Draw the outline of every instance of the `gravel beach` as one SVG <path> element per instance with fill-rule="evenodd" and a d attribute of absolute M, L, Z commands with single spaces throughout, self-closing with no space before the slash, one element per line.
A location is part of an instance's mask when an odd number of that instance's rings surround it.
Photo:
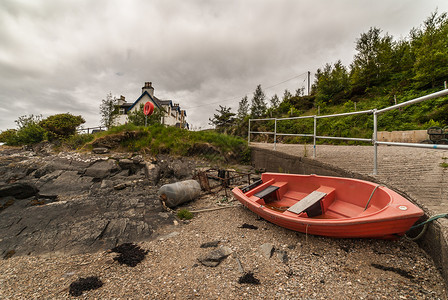
<path fill-rule="evenodd" d="M 403 239 L 396 241 L 362 239 L 333 239 L 302 234 L 282 228 L 261 219 L 222 192 L 212 195 L 205 195 L 184 207 L 193 210 L 214 207 L 230 206 L 225 209 L 196 213 L 193 219 L 185 222 L 179 220 L 157 232 L 153 239 L 137 243 L 147 254 L 143 261 L 134 267 L 120 264 L 114 259 L 118 254 L 108 251 L 68 256 L 62 255 L 19 256 L 0 260 L 0 299 L 56 299 L 75 298 L 69 294 L 69 286 L 80 278 L 95 276 L 104 284 L 97 289 L 84 291 L 78 299 L 447 299 L 443 280 L 430 258 L 413 242 Z M 232 252 L 215 267 L 204 266 L 198 258 L 220 247 L 229 247 Z M 270 258 L 259 248 L 264 244 L 272 245 L 273 250 Z M 246 273 L 253 274 L 252 283 L 239 283 L 239 279 Z M 203 243 L 215 242 L 216 248 L 200 248 Z"/>

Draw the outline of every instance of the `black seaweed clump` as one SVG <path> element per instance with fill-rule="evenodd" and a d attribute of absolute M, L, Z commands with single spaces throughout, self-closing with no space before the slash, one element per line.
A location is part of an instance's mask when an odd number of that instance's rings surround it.
<path fill-rule="evenodd" d="M 81 296 L 84 291 L 92 290 L 100 288 L 103 284 L 103 283 L 98 277 L 94 276 L 89 276 L 91 277 L 83 278 L 79 278 L 78 280 L 71 283 L 69 289 L 69 294 L 72 296 Z"/>
<path fill-rule="evenodd" d="M 238 283 L 243 284 L 245 283 L 250 284 L 259 285 L 260 283 L 259 279 L 255 278 L 253 273 L 251 272 L 246 272 L 244 275 L 239 278 Z"/>
<path fill-rule="evenodd" d="M 124 243 L 110 250 L 114 252 L 121 254 L 119 256 L 114 258 L 115 261 L 118 261 L 118 263 L 127 265 L 131 267 L 134 267 L 142 261 L 143 261 L 146 255 L 149 251 L 141 248 L 137 245 L 130 243 Z"/>
<path fill-rule="evenodd" d="M 243 228 L 257 230 L 258 228 L 257 226 L 245 223 L 243 225 L 238 228 Z"/>

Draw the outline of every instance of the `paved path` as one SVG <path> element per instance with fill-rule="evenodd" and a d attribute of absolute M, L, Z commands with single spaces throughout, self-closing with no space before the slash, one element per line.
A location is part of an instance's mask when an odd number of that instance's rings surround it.
<path fill-rule="evenodd" d="M 428 210 L 430 215 L 448 212 L 448 167 L 440 166 L 445 162 L 448 166 L 448 150 L 439 150 L 401 147 L 383 146 L 378 146 L 378 175 L 373 176 L 373 158 L 374 150 L 373 146 L 347 146 L 317 145 L 316 154 L 316 160 L 347 170 L 365 175 L 369 175 L 386 185 L 400 190 L 406 193 L 422 207 Z M 312 145 L 293 145 L 277 144 L 276 150 L 292 155 L 312 158 L 313 153 Z M 273 144 L 251 143 L 251 146 L 273 150 Z"/>

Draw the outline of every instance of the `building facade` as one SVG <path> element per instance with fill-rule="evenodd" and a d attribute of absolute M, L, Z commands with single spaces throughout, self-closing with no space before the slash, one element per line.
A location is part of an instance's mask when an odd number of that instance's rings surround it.
<path fill-rule="evenodd" d="M 157 109 L 163 111 L 163 115 L 161 121 L 162 124 L 169 126 L 173 126 L 187 129 L 190 127 L 186 121 L 186 111 L 180 108 L 179 104 L 175 103 L 171 100 L 162 100 L 154 96 L 154 87 L 152 86 L 152 82 L 145 82 L 145 84 L 142 88 L 142 92 L 139 98 L 132 103 L 126 102 L 125 97 L 121 95 L 118 101 L 119 111 L 119 115 L 115 121 L 116 125 L 120 125 L 128 123 L 128 114 L 132 112 L 140 110 L 142 106 L 144 106 L 146 102 L 152 102 L 155 110 Z"/>

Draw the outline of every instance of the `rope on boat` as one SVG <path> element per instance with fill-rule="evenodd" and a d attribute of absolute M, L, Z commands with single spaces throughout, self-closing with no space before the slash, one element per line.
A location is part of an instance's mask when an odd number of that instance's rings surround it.
<path fill-rule="evenodd" d="M 382 186 L 381 185 L 377 185 L 373 190 L 366 205 L 364 209 L 364 211 L 368 209 L 367 208 L 374 194 L 378 187 Z"/>
<path fill-rule="evenodd" d="M 445 214 L 439 214 L 429 218 L 429 219 L 419 224 L 410 227 L 409 231 L 420 227 L 423 226 L 423 228 L 421 232 L 416 236 L 414 237 L 409 237 L 406 233 L 405 236 L 408 240 L 414 241 L 420 239 L 426 231 L 430 222 L 432 222 L 440 218 L 448 218 L 448 213 L 443 213 Z"/>

